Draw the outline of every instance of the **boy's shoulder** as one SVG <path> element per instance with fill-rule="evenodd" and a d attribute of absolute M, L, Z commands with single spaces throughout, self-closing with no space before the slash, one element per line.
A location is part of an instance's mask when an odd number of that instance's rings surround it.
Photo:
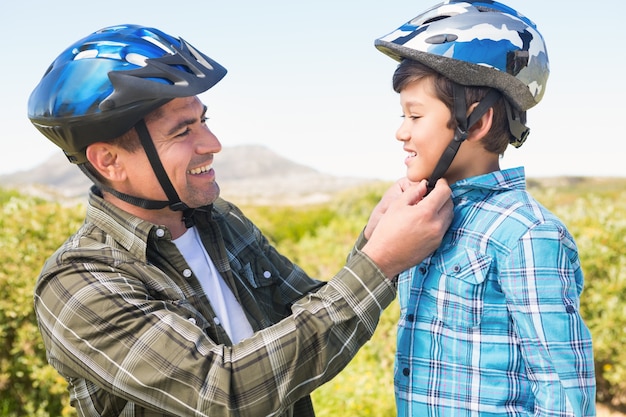
<path fill-rule="evenodd" d="M 513 245 L 532 230 L 539 227 L 556 229 L 566 233 L 566 227 L 558 217 L 537 200 L 525 189 L 503 189 L 491 192 L 483 199 L 474 201 L 468 204 L 461 205 L 455 216 L 456 229 L 466 230 L 475 235 L 480 235 L 484 239 L 507 246 Z"/>

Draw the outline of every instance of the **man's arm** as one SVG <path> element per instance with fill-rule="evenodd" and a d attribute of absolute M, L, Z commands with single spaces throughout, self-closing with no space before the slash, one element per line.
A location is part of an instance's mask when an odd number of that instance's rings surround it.
<path fill-rule="evenodd" d="M 102 398 L 121 398 L 153 410 L 179 416 L 264 416 L 278 413 L 331 378 L 344 367 L 362 345 L 371 337 L 382 311 L 394 298 L 395 291 L 392 285 L 366 256 L 362 254 L 355 257 L 322 289 L 293 304 L 291 316 L 232 347 L 217 345 L 207 337 L 202 327 L 212 324 L 194 314 L 185 300 L 156 300 L 145 285 L 141 270 L 120 269 L 97 263 L 75 263 L 47 272 L 37 287 L 35 302 L 40 328 L 46 343 L 50 362 L 67 378 L 84 378 L 95 383 L 103 391 L 96 394 Z M 83 391 L 79 404 L 97 403 L 96 399 Z"/>
<path fill-rule="evenodd" d="M 79 250 L 69 247 L 47 266 L 36 288 L 35 306 L 41 331 L 47 346 L 50 362 L 69 380 L 84 378 L 95 383 L 94 390 L 73 391 L 79 406 L 105 407 L 131 401 L 149 409 L 180 416 L 258 416 L 275 415 L 337 374 L 372 335 L 382 311 L 394 298 L 395 290 L 388 278 L 417 262 L 416 247 L 435 248 L 451 219 L 451 203 L 448 212 L 449 189 L 438 194 L 434 191 L 418 204 L 424 192 L 416 188 L 408 190 L 390 204 L 363 251 L 358 251 L 326 286 L 296 302 L 289 317 L 232 347 L 214 344 L 203 330 L 212 323 L 197 315 L 186 300 L 179 297 L 175 288 L 164 285 L 172 281 L 153 265 L 124 262 L 107 248 L 93 247 Z M 159 291 L 171 293 L 171 301 L 154 297 L 155 284 L 162 286 Z"/>

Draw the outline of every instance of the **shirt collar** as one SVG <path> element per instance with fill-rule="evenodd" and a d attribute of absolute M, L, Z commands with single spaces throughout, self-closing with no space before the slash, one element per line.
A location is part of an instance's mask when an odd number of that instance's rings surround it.
<path fill-rule="evenodd" d="M 479 193 L 508 190 L 524 190 L 526 187 L 525 171 L 523 167 L 519 167 L 509 169 L 496 171 L 486 174 L 472 177 L 460 180 L 451 185 L 452 197 L 457 198 L 475 192 L 481 192 Z"/>
<path fill-rule="evenodd" d="M 86 221 L 93 224 L 107 234 L 116 242 L 139 259 L 146 260 L 146 251 L 149 239 L 155 237 L 171 239 L 171 235 L 168 229 L 143 220 L 122 210 L 114 205 L 104 200 L 100 192 L 96 187 L 92 187 L 89 194 L 88 204 L 86 216 Z"/>

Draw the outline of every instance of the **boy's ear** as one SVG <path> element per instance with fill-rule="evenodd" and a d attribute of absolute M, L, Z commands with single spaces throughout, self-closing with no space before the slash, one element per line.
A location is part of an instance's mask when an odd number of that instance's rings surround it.
<path fill-rule="evenodd" d="M 468 137 L 466 140 L 480 140 L 485 137 L 492 127 L 493 119 L 494 112 L 493 107 L 490 107 L 470 129 Z M 470 108 L 470 114 L 474 109 L 478 103 L 474 103 Z"/>
<path fill-rule="evenodd" d="M 102 142 L 98 142 L 87 146 L 86 153 L 87 158 L 94 168 L 106 179 L 113 182 L 125 179 L 126 173 L 119 154 L 118 149 L 115 145 Z"/>

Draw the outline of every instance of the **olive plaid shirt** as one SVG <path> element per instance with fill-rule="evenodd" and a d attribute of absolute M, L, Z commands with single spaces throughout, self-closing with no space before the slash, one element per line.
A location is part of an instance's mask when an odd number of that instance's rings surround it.
<path fill-rule="evenodd" d="M 35 289 L 35 308 L 49 361 L 68 382 L 71 401 L 81 417 L 104 416 L 314 416 L 309 393 L 337 374 L 373 334 L 382 311 L 395 297 L 395 287 L 358 248 L 364 241 L 361 235 L 346 264 L 328 283 L 314 280 L 276 251 L 256 227 L 233 205 L 221 199 L 203 210 L 196 210 L 194 217 L 203 242 L 217 268 L 243 307 L 256 334 L 234 346 L 220 325 L 198 281 L 173 242 L 166 228 L 143 221 L 120 210 L 106 202 L 92 190 L 85 223 L 45 264 Z"/>

